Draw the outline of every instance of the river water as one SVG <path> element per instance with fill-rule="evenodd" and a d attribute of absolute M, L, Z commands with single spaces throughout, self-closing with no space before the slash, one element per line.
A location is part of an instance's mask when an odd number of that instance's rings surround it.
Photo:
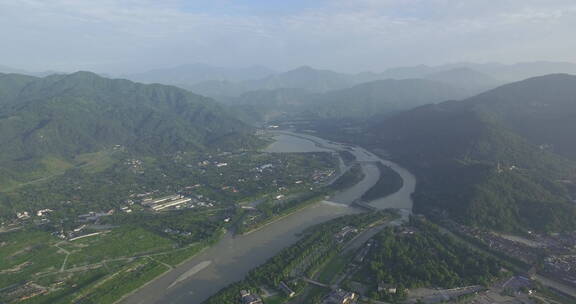
<path fill-rule="evenodd" d="M 275 255 L 283 249 L 293 244 L 299 239 L 298 234 L 309 227 L 341 216 L 361 212 L 349 205 L 360 197 L 378 181 L 379 171 L 375 163 L 382 162 L 400 174 L 404 181 L 403 188 L 388 197 L 369 203 L 380 209 L 395 208 L 402 210 L 405 215 L 410 214 L 412 207 L 411 193 L 415 190 L 416 179 L 406 170 L 394 163 L 384 160 L 360 147 L 336 143 L 309 135 L 282 131 L 274 132 L 276 141 L 268 147 L 267 151 L 272 153 L 285 152 L 294 152 L 299 153 L 336 151 L 345 149 L 353 153 L 361 164 L 365 177 L 361 182 L 335 195 L 328 200 L 302 209 L 263 228 L 250 234 L 239 236 L 226 235 L 216 244 L 143 287 L 126 298 L 122 303 L 133 304 L 154 304 L 158 303 L 191 304 L 199 304 L 221 289 L 234 282 L 241 280 L 251 270 Z"/>

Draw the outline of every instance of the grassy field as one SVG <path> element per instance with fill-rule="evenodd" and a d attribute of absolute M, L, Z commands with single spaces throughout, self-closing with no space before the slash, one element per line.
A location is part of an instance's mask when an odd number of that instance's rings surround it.
<path fill-rule="evenodd" d="M 183 248 L 177 249 L 166 254 L 154 255 L 154 259 L 160 262 L 168 264 L 172 266 L 175 266 L 183 262 L 192 256 L 196 254 L 206 247 L 206 244 L 200 243 L 196 244 L 193 244 Z"/>
<path fill-rule="evenodd" d="M 36 286 L 47 293 L 17 302 L 36 304 L 53 303 L 113 303 L 125 295 L 197 253 L 206 246 L 208 242 L 201 242 L 178 249 L 174 249 L 175 242 L 140 227 L 130 225 L 117 228 L 104 234 L 75 241 L 63 241 L 41 230 L 32 229 L 0 234 L 0 290 L 5 289 L 0 295 L 0 303 L 10 303 L 18 299 L 22 299 L 26 292 L 12 292 L 27 286 Z M 62 266 L 68 255 L 66 267 Z"/>
<path fill-rule="evenodd" d="M 265 299 L 265 303 L 268 304 L 281 304 L 286 302 L 287 300 L 288 299 L 284 296 L 276 295 Z"/>
<path fill-rule="evenodd" d="M 216 240 L 227 225 L 224 219 L 235 216 L 233 202 L 249 197 L 245 193 L 255 193 L 253 198 L 280 191 L 287 195 L 309 187 L 312 182 L 312 169 L 322 173 L 335 165 L 333 157 L 320 153 L 303 156 L 290 154 L 245 153 L 229 155 L 216 155 L 209 166 L 201 168 L 203 173 L 198 173 L 199 163 L 205 156 L 176 159 L 154 159 L 140 156 L 137 160 L 144 164 L 136 169 L 122 160 L 125 155 L 110 150 L 81 155 L 69 160 L 51 157 L 36 162 L 32 176 L 13 178 L 17 182 L 11 190 L 0 186 L 0 215 L 10 218 L 17 212 L 28 211 L 32 217 L 19 223 L 23 227 L 20 231 L 0 234 L 0 303 L 111 303 L 162 273 L 193 256 Z M 73 229 L 83 224 L 77 215 L 93 211 L 120 210 L 132 193 L 159 189 L 157 195 L 172 193 L 178 188 L 194 186 L 188 195 L 204 196 L 214 207 L 155 213 L 138 210 L 137 204 L 132 206 L 133 213 L 114 212 L 111 216 L 101 217 L 96 224 L 109 230 L 92 230 L 103 228 L 89 227 L 81 233 L 101 232 L 101 234 L 71 241 L 54 236 L 58 234 L 70 235 Z M 36 210 L 47 208 L 55 210 L 43 219 L 35 216 Z M 299 201 L 283 210 L 287 213 L 301 207 Z M 217 162 L 229 162 L 229 166 L 217 168 L 213 165 Z M 321 197 L 302 199 L 304 205 Z M 199 185 L 198 178 L 206 182 Z"/>
<path fill-rule="evenodd" d="M 365 193 L 362 196 L 362 200 L 366 201 L 370 201 L 380 199 L 392 194 L 402 188 L 403 184 L 403 179 L 397 172 L 393 170 L 389 167 L 382 164 L 383 163 L 378 163 L 378 167 L 380 172 L 380 177 L 376 184 Z"/>
<path fill-rule="evenodd" d="M 137 226 L 123 226 L 104 234 L 70 242 L 65 248 L 71 252 L 67 267 L 75 267 L 89 264 L 98 263 L 104 260 L 109 260 L 167 251 L 173 248 L 173 242 L 156 234 Z"/>
<path fill-rule="evenodd" d="M 74 303 L 74 299 L 76 299 L 80 291 L 90 286 L 94 286 L 96 283 L 107 275 L 107 271 L 104 268 L 83 272 L 66 275 L 59 275 L 53 280 L 52 284 L 55 288 L 64 287 L 44 295 L 36 296 L 20 302 L 18 303 L 33 304 L 57 304 Z"/>
<path fill-rule="evenodd" d="M 44 295 L 34 297 L 21 302 L 28 304 L 45 304 L 88 303 L 92 304 L 109 303 L 114 303 L 126 294 L 136 289 L 145 283 L 168 270 L 169 268 L 162 264 L 149 258 L 140 258 L 135 261 L 125 265 L 113 267 L 103 267 L 96 269 L 70 274 L 60 274 L 53 278 L 46 278 L 46 282 L 49 282 L 53 286 L 57 286 L 64 287 Z"/>
<path fill-rule="evenodd" d="M 331 284 L 338 274 L 342 272 L 346 267 L 349 263 L 351 258 L 350 256 L 343 256 L 338 254 L 330 259 L 315 276 L 319 282 L 327 284 Z"/>
<path fill-rule="evenodd" d="M 102 280 L 91 286 L 82 290 L 78 296 L 74 299 L 74 303 L 113 303 L 126 294 L 136 289 L 145 283 L 170 269 L 162 264 L 149 258 L 142 258 L 137 261 L 126 266 L 119 271 L 107 276 Z"/>
<path fill-rule="evenodd" d="M 32 231 L 25 230 L 16 232 L 0 234 L 0 289 L 7 287 L 20 282 L 30 279 L 39 273 L 53 271 L 57 269 L 61 264 L 65 257 L 64 253 L 60 253 L 58 248 L 51 246 L 58 240 L 48 233 L 41 231 Z"/>
<path fill-rule="evenodd" d="M 36 169 L 24 174 L 19 173 L 17 169 L 10 172 L 14 175 L 12 179 L 2 179 L 2 183 L 0 183 L 0 192 L 10 192 L 24 186 L 49 180 L 53 177 L 63 174 L 65 171 L 74 167 L 80 167 L 88 173 L 95 173 L 103 171 L 114 163 L 113 151 L 109 150 L 104 150 L 99 152 L 80 154 L 72 160 L 65 160 L 61 158 L 50 156 L 45 157 L 39 161 L 39 164 Z"/>

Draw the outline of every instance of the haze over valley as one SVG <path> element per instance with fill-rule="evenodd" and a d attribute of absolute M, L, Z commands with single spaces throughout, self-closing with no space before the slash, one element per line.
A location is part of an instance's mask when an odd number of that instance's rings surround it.
<path fill-rule="evenodd" d="M 125 0 L 89 1 L 0 1 L 0 32 L 5 39 L 0 55 L 0 303 L 251 304 L 476 303 L 553 304 L 574 303 L 576 296 L 576 65 L 573 34 L 576 23 L 576 6 L 570 0 L 528 1 L 350 1 L 171 1 Z"/>

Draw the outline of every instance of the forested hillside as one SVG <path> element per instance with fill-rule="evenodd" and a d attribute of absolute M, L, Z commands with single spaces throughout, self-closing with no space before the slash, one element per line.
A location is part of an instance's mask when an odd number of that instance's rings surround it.
<path fill-rule="evenodd" d="M 400 161 L 414 170 L 419 177 L 419 185 L 415 195 L 416 211 L 421 212 L 448 215 L 464 223 L 507 231 L 520 231 L 526 229 L 553 231 L 576 228 L 576 206 L 573 201 L 574 162 L 552 152 L 569 150 L 555 147 L 568 147 L 574 143 L 567 132 L 556 134 L 555 128 L 541 121 L 554 122 L 570 130 L 576 130 L 576 120 L 568 120 L 576 104 L 572 91 L 576 86 L 576 77 L 565 75 L 552 75 L 532 79 L 502 87 L 467 100 L 424 106 L 398 115 L 373 126 L 370 144 L 387 149 Z M 554 133 L 550 140 L 557 139 L 553 143 L 541 141 L 534 129 Z"/>
<path fill-rule="evenodd" d="M 198 150 L 212 148 L 232 149 L 249 146 L 255 143 L 251 128 L 237 120 L 225 109 L 211 100 L 174 87 L 159 85 L 145 85 L 123 80 L 106 79 L 90 72 L 80 72 L 68 75 L 56 75 L 40 78 L 10 74 L 0 76 L 0 166 L 3 179 L 1 183 L 25 179 L 28 172 L 35 172 L 32 177 L 40 177 L 53 167 L 64 167 L 74 164 L 78 156 L 110 149 L 127 149 L 132 152 L 151 155 L 170 153 L 183 150 Z"/>
<path fill-rule="evenodd" d="M 492 116 L 505 126 L 545 149 L 572 159 L 576 159 L 576 144 L 574 133 L 576 122 L 576 76 L 565 74 L 557 74 L 546 76 L 538 77 L 504 86 L 477 96 L 466 101 L 464 105 L 477 111 Z"/>

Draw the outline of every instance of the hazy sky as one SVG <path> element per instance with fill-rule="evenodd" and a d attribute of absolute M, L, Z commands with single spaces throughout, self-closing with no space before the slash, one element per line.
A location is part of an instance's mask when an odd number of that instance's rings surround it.
<path fill-rule="evenodd" d="M 129 72 L 196 62 L 225 66 L 245 66 L 257 64 L 283 69 L 305 64 L 344 71 L 379 70 L 393 66 L 419 64 L 435 64 L 464 61 L 487 62 L 491 61 L 512 62 L 542 60 L 576 62 L 576 0 L 185 0 L 0 0 L 0 65 L 36 70 L 55 70 L 68 71 L 84 69 L 113 73 Z"/>

